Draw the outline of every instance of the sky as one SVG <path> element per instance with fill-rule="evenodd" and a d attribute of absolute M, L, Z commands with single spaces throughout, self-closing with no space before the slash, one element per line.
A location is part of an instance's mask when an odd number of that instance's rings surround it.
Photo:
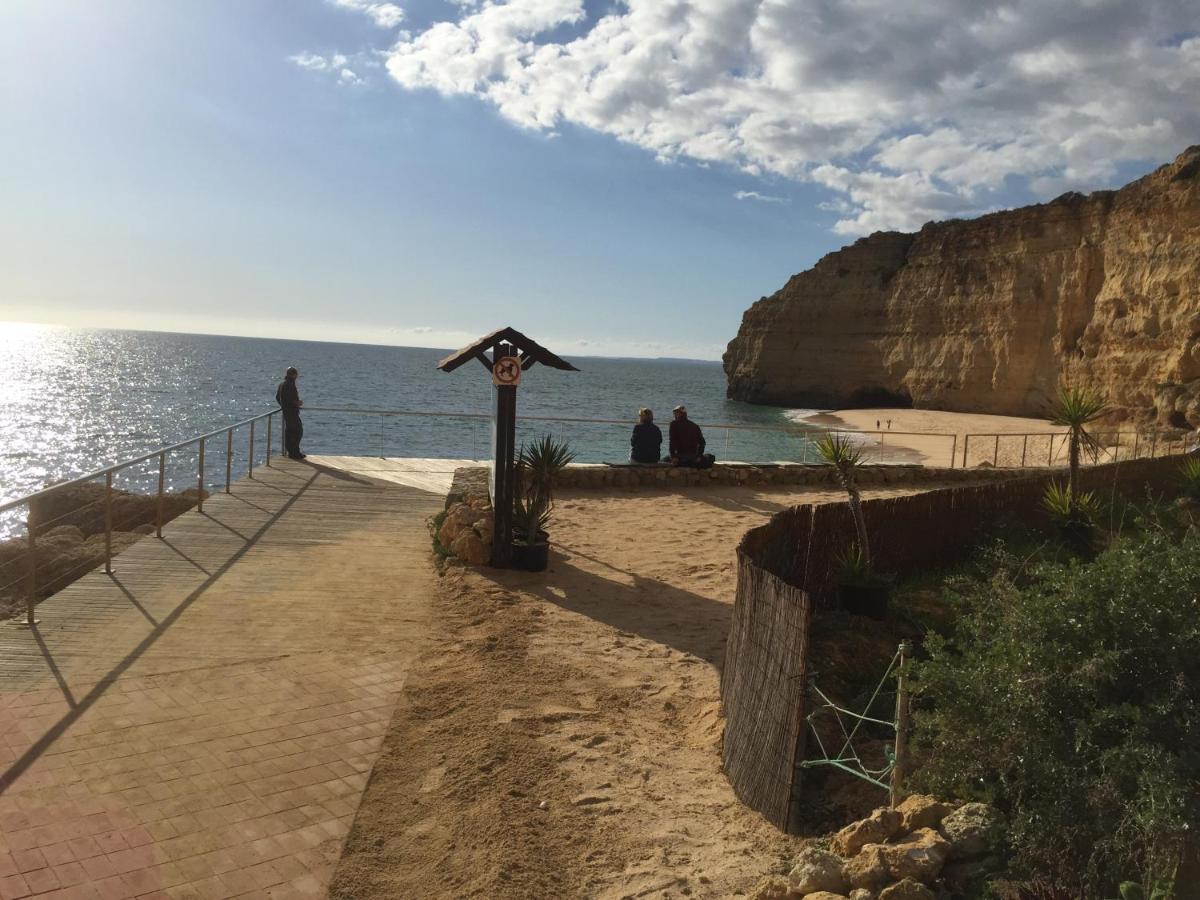
<path fill-rule="evenodd" d="M 719 358 L 749 305 L 831 251 L 875 230 L 900 229 L 1120 185 L 1200 142 L 1200 37 L 1195 0 L 1012 0 L 493 0 L 1 0 L 0 25 L 0 320 L 454 348 L 507 324 L 564 353 Z"/>

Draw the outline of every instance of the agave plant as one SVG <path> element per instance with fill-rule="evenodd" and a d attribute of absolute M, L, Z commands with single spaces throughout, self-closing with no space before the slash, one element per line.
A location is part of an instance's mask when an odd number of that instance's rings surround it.
<path fill-rule="evenodd" d="M 872 563 L 866 526 L 861 504 L 861 499 L 856 482 L 856 470 L 863 462 L 863 451 L 861 445 L 855 444 L 845 435 L 838 433 L 825 434 L 817 443 L 817 450 L 821 457 L 834 468 L 838 478 L 848 496 L 848 503 L 855 525 L 862 565 L 865 569 L 869 569 Z"/>
<path fill-rule="evenodd" d="M 1101 451 L 1101 446 L 1094 436 L 1085 429 L 1088 424 L 1106 415 L 1111 410 L 1104 398 L 1095 392 L 1085 388 L 1066 386 L 1060 389 L 1058 397 L 1050 411 L 1050 419 L 1053 424 L 1067 427 L 1069 436 L 1069 469 L 1067 491 L 1071 508 L 1076 508 L 1079 502 L 1078 479 L 1081 453 L 1087 453 L 1094 462 Z"/>
<path fill-rule="evenodd" d="M 520 469 L 524 493 L 527 501 L 533 501 L 535 497 L 541 497 L 548 512 L 553 506 L 553 480 L 575 457 L 566 442 L 556 441 L 549 435 L 544 435 L 528 445 L 522 445 L 517 460 L 517 465 Z"/>

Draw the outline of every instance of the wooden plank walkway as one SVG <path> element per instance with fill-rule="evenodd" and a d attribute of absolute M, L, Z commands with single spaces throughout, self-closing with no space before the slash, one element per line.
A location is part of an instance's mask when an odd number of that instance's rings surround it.
<path fill-rule="evenodd" d="M 321 897 L 325 890 L 411 664 L 427 633 L 433 578 L 425 519 L 442 507 L 442 495 L 282 458 L 167 526 L 162 540 L 146 537 L 114 560 L 114 573 L 93 572 L 37 607 L 41 625 L 32 631 L 10 622 L 0 625 L 0 897 L 109 898 Z"/>

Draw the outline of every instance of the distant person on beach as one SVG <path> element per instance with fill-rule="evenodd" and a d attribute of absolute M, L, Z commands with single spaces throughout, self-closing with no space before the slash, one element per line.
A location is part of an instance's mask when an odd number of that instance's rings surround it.
<path fill-rule="evenodd" d="M 705 441 L 700 427 L 688 418 L 686 407 L 681 405 L 674 408 L 673 413 L 674 418 L 669 428 L 669 453 L 671 464 L 675 466 L 706 468 L 712 465 L 713 457 L 704 453 Z"/>
<path fill-rule="evenodd" d="M 638 423 L 634 426 L 631 441 L 630 461 L 636 463 L 651 464 L 659 462 L 661 454 L 662 435 L 660 430 L 653 422 L 653 412 L 648 408 L 640 408 L 638 416 Z"/>
<path fill-rule="evenodd" d="M 287 456 L 292 459 L 299 460 L 305 459 L 306 455 L 301 452 L 300 445 L 303 433 L 303 427 L 299 412 L 304 403 L 299 396 L 297 382 L 300 372 L 294 367 L 288 367 L 285 378 L 277 387 L 276 400 L 282 411 L 285 447 Z"/>

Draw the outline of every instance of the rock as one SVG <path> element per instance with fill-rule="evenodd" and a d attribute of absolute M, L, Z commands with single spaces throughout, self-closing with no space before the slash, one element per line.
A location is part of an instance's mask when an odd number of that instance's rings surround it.
<path fill-rule="evenodd" d="M 86 537 L 82 530 L 78 526 L 72 525 L 64 525 L 52 528 L 37 536 L 38 542 L 55 540 L 65 537 L 75 543 L 81 543 Z"/>
<path fill-rule="evenodd" d="M 936 900 L 936 895 L 925 885 L 911 878 L 906 878 L 884 889 L 879 895 L 879 900 Z"/>
<path fill-rule="evenodd" d="M 438 541 L 442 546 L 448 550 L 451 548 L 462 527 L 458 521 L 451 516 L 447 515 L 439 529 L 438 534 Z"/>
<path fill-rule="evenodd" d="M 941 836 L 952 845 L 952 855 L 957 859 L 973 858 L 988 853 L 995 845 L 999 837 L 1002 826 L 1002 818 L 994 808 L 984 803 L 967 803 L 944 818 L 940 828 Z"/>
<path fill-rule="evenodd" d="M 932 796 L 917 794 L 906 797 L 896 809 L 902 815 L 901 829 L 902 833 L 908 833 L 923 828 L 932 828 L 936 829 L 943 819 L 955 808 L 951 805 L 941 802 Z"/>
<path fill-rule="evenodd" d="M 454 540 L 450 548 L 451 552 L 460 559 L 473 565 L 484 565 L 490 561 L 491 547 L 485 544 L 472 529 L 466 528 Z"/>
<path fill-rule="evenodd" d="M 950 853 L 951 845 L 937 832 L 931 829 L 919 829 L 906 837 L 900 843 L 881 845 L 880 850 L 886 860 L 891 877 L 895 879 L 911 878 L 925 883 L 932 882 L 939 874 Z"/>
<path fill-rule="evenodd" d="M 802 896 L 792 892 L 788 880 L 779 876 L 769 876 L 759 881 L 749 895 L 749 900 L 790 900 Z"/>
<path fill-rule="evenodd" d="M 818 891 L 804 895 L 804 900 L 849 900 L 846 896 L 842 894 L 826 891 Z"/>
<path fill-rule="evenodd" d="M 876 900 L 876 894 L 869 890 L 861 888 L 857 888 L 852 890 L 849 896 L 849 900 Z"/>
<path fill-rule="evenodd" d="M 729 398 L 799 408 L 892 405 L 1039 417 L 1063 380 L 1106 394 L 1115 418 L 1162 425 L 1200 425 L 1200 360 L 1195 322 L 1200 310 L 1200 292 L 1186 288 L 1200 280 L 1200 178 L 1200 148 L 1190 148 L 1174 161 L 1117 191 L 1101 191 L 1069 202 L 1042 204 L 966 220 L 929 223 L 914 235 L 880 231 L 828 255 L 745 312 L 739 331 L 723 356 Z"/>
<path fill-rule="evenodd" d="M 831 841 L 831 849 L 840 856 L 849 857 L 856 855 L 863 846 L 869 843 L 882 843 L 890 839 L 899 831 L 901 823 L 901 814 L 894 810 L 881 808 L 875 810 L 868 818 L 852 823 L 839 831 Z"/>
<path fill-rule="evenodd" d="M 843 894 L 849 889 L 843 871 L 843 862 L 837 855 L 812 846 L 802 849 L 795 859 L 789 878 L 791 889 L 801 895 L 824 891 Z"/>
<path fill-rule="evenodd" d="M 847 881 L 851 887 L 860 889 L 877 890 L 887 884 L 891 879 L 889 865 L 880 845 L 871 843 L 862 847 L 858 854 L 845 862 L 843 869 Z"/>

